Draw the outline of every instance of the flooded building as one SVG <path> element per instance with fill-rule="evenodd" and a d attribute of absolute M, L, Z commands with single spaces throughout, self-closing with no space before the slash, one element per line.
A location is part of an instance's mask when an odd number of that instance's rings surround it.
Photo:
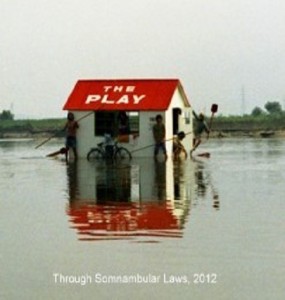
<path fill-rule="evenodd" d="M 91 148 L 96 147 L 98 143 L 104 141 L 104 136 L 108 134 L 115 138 L 136 157 L 148 157 L 153 156 L 153 147 L 154 142 L 152 128 L 155 123 L 155 118 L 159 113 L 163 118 L 166 130 L 166 148 L 169 154 L 172 152 L 172 137 L 181 131 L 185 132 L 186 136 L 183 143 L 187 152 L 190 151 L 192 143 L 192 108 L 183 89 L 181 82 L 177 79 L 133 79 L 131 80 L 79 80 L 67 100 L 63 109 L 68 111 L 74 113 L 76 119 L 80 121 L 80 127 L 77 134 L 78 142 L 78 152 L 80 157 L 85 157 Z"/>

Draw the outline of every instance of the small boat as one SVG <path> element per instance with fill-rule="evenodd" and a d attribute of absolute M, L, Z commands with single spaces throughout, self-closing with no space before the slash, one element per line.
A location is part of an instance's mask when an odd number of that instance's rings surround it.
<path fill-rule="evenodd" d="M 272 136 L 276 133 L 273 131 L 262 131 L 264 132 L 260 132 L 260 136 L 264 138 L 267 138 Z"/>

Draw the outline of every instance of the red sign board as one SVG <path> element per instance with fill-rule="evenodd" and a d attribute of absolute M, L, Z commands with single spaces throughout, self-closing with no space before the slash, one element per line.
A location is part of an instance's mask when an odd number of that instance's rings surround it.
<path fill-rule="evenodd" d="M 135 80 L 79 80 L 76 84 L 73 90 L 64 106 L 63 110 L 83 110 L 87 111 L 110 110 L 140 111 L 157 110 L 167 110 L 176 89 L 178 88 L 186 106 L 190 106 L 187 99 L 180 82 L 178 79 L 163 79 L 161 80 L 153 79 Z"/>

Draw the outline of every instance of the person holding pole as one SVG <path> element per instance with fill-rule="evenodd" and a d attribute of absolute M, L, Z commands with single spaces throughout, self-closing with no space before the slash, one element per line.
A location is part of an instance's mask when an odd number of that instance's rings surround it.
<path fill-rule="evenodd" d="M 182 143 L 182 141 L 185 137 L 186 136 L 184 132 L 182 131 L 181 130 L 173 139 L 173 159 L 176 160 L 177 160 L 182 153 L 186 156 L 184 157 L 187 158 L 187 152 L 184 147 Z"/>
<path fill-rule="evenodd" d="M 155 123 L 152 129 L 153 129 L 153 136 L 155 141 L 155 145 L 154 154 L 156 160 L 160 149 L 162 149 L 163 152 L 165 156 L 165 161 L 167 158 L 167 153 L 165 143 L 165 133 L 166 135 L 165 129 L 165 125 L 164 125 L 162 116 L 160 114 L 156 116 L 156 125 Z"/>
<path fill-rule="evenodd" d="M 76 133 L 79 126 L 77 121 L 75 121 L 75 118 L 73 113 L 69 112 L 67 116 L 67 121 L 64 127 L 64 129 L 66 132 L 66 144 L 65 142 L 66 149 L 65 153 L 66 159 L 66 161 L 68 161 L 68 157 L 69 149 L 71 148 L 73 151 L 75 160 L 76 160 L 78 156 L 77 151 L 77 146 Z"/>
<path fill-rule="evenodd" d="M 198 115 L 196 114 L 194 110 L 193 111 L 193 115 L 195 118 L 196 122 L 194 130 L 194 138 L 193 147 L 190 152 L 190 155 L 192 155 L 193 151 L 195 151 L 200 144 L 201 142 L 201 136 L 203 132 L 207 132 L 207 139 L 209 136 L 210 130 L 205 120 L 204 114 L 202 113 L 201 113 Z"/>

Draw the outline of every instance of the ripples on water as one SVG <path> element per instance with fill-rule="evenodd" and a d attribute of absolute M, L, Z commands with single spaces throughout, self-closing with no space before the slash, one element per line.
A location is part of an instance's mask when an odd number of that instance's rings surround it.
<path fill-rule="evenodd" d="M 62 299 L 74 296 L 69 290 L 55 290 L 50 278 L 55 270 L 81 273 L 90 272 L 95 268 L 110 274 L 124 272 L 158 273 L 191 274 L 195 272 L 219 273 L 219 285 L 190 289 L 178 285 L 172 289 L 164 285 L 156 291 L 161 298 L 182 299 L 180 292 L 188 299 L 194 293 L 197 299 L 254 299 L 281 299 L 284 275 L 280 268 L 284 259 L 284 217 L 285 141 L 280 139 L 236 139 L 232 140 L 212 140 L 201 146 L 200 151 L 210 151 L 211 159 L 197 157 L 192 160 L 176 162 L 169 161 L 156 163 L 151 159 L 134 159 L 129 163 L 118 164 L 100 163 L 91 163 L 84 159 L 66 164 L 63 158 L 45 158 L 47 154 L 60 148 L 62 142 L 52 141 L 39 149 L 34 148 L 36 144 L 33 140 L 9 141 L 0 140 L 1 227 L 4 233 L 3 237 L 1 262 L 4 266 L 5 273 L 11 277 L 15 269 L 14 262 L 24 275 L 13 275 L 14 282 L 4 276 L 5 292 L 0 292 L 0 298 L 19 299 L 15 283 L 30 296 L 25 299 L 32 299 L 36 290 L 41 299 L 50 299 L 50 293 L 62 292 Z M 136 286 L 123 293 L 129 297 L 146 293 L 147 287 Z M 105 298 L 116 298 L 117 293 L 109 288 L 99 287 Z M 92 296 L 94 290 L 85 289 L 85 296 Z M 137 299 L 146 299 L 141 295 Z M 269 283 L 265 288 L 263 282 Z"/>

